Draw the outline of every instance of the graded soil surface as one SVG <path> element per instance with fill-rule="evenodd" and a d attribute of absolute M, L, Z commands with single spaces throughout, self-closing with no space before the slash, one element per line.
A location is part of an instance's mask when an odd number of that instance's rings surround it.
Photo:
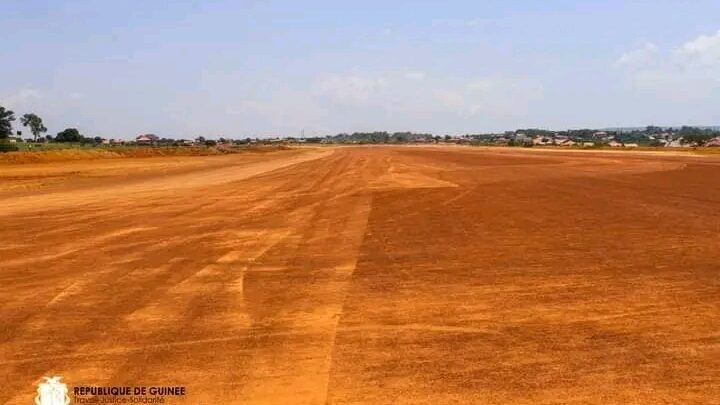
<path fill-rule="evenodd" d="M 720 158 L 630 153 L 580 153 L 446 147 L 327 147 L 220 156 L 104 160 L 2 166 L 0 176 L 0 403 L 31 404 L 41 376 L 60 375 L 68 386 L 186 386 L 185 397 L 165 397 L 165 404 L 450 404 L 720 404 Z"/>

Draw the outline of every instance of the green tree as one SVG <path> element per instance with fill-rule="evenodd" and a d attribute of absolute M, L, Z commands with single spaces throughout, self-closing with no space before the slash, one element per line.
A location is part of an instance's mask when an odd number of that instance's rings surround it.
<path fill-rule="evenodd" d="M 695 144 L 701 146 L 714 137 L 714 133 L 710 130 L 705 130 L 700 128 L 694 127 L 684 126 L 680 128 L 679 134 L 683 139 L 685 143 Z"/>
<path fill-rule="evenodd" d="M 695 144 L 701 146 L 703 145 L 709 141 L 713 138 L 712 134 L 702 133 L 697 133 L 693 134 L 685 135 L 684 139 L 686 143 Z"/>
<path fill-rule="evenodd" d="M 8 138 L 12 135 L 12 123 L 15 119 L 14 112 L 5 108 L 0 105 L 0 140 L 4 140 Z"/>
<path fill-rule="evenodd" d="M 47 132 L 47 128 L 43 124 L 42 119 L 37 115 L 33 113 L 24 114 L 21 118 L 21 122 L 24 127 L 29 127 L 32 133 L 35 140 L 36 141 L 41 134 Z"/>
<path fill-rule="evenodd" d="M 661 127 L 653 126 L 647 126 L 645 130 L 645 133 L 649 135 L 651 135 L 658 134 L 663 132 L 663 130 Z"/>
<path fill-rule="evenodd" d="M 56 134 L 55 141 L 58 142 L 81 142 L 84 138 L 79 132 L 76 128 L 68 128 Z"/>

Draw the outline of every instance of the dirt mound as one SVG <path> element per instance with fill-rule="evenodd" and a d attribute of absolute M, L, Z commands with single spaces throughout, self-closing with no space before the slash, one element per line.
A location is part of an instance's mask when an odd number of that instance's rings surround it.
<path fill-rule="evenodd" d="M 14 164 L 45 163 L 69 161 L 99 159 L 136 158 L 171 156 L 208 156 L 235 153 L 263 153 L 290 148 L 283 146 L 239 147 L 230 147 L 220 146 L 211 148 L 199 147 L 123 147 L 82 149 L 78 148 L 72 148 L 56 150 L 11 152 L 0 155 L 0 164 Z"/>

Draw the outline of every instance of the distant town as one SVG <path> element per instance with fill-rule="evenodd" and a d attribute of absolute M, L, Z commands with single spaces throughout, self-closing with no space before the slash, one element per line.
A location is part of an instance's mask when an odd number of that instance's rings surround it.
<path fill-rule="evenodd" d="M 132 140 L 84 136 L 77 129 L 71 128 L 62 131 L 55 136 L 49 135 L 33 138 L 23 138 L 21 132 L 8 138 L 9 143 L 25 143 L 39 146 L 45 143 L 77 143 L 90 145 L 199 146 L 234 145 L 294 144 L 453 144 L 526 147 L 543 146 L 593 148 L 636 148 L 640 147 L 663 148 L 677 148 L 720 147 L 720 130 L 708 127 L 665 127 L 650 126 L 643 128 L 628 130 L 594 130 L 588 129 L 557 131 L 537 129 L 522 129 L 500 133 L 452 135 L 439 135 L 427 133 L 399 132 L 360 132 L 311 137 L 233 138 L 220 137 L 212 139 L 201 136 L 193 139 L 180 139 L 149 134 L 136 135 Z"/>
<path fill-rule="evenodd" d="M 596 129 L 578 129 L 558 131 L 531 128 L 497 133 L 486 133 L 455 135 L 440 135 L 428 133 L 400 132 L 365 132 L 343 133 L 323 136 L 275 137 L 208 138 L 201 136 L 191 139 L 180 139 L 172 137 L 162 137 L 151 133 L 138 135 L 130 139 L 109 138 L 86 135 L 76 128 L 67 128 L 51 136 L 38 114 L 28 113 L 20 117 L 21 124 L 33 137 L 25 136 L 23 131 L 13 129 L 14 112 L 0 106 L 0 152 L 36 149 L 42 149 L 45 144 L 55 144 L 91 146 L 109 145 L 168 146 L 194 146 L 292 144 L 452 144 L 529 147 L 542 146 L 589 148 L 683 148 L 720 147 L 720 127 L 698 127 L 692 126 L 672 127 L 650 126 L 638 128 Z"/>
<path fill-rule="evenodd" d="M 340 134 L 319 138 L 308 138 L 304 141 L 327 143 L 373 144 L 394 143 L 448 143 L 478 145 L 518 146 L 522 147 L 545 146 L 578 147 L 610 147 L 625 148 L 648 147 L 705 147 L 720 146 L 720 130 L 716 127 L 668 127 L 648 126 L 643 128 L 629 129 L 601 130 L 585 129 L 557 131 L 538 129 L 521 129 L 499 133 L 452 135 L 439 135 L 407 132 L 397 132 L 393 133 L 383 132 Z"/>

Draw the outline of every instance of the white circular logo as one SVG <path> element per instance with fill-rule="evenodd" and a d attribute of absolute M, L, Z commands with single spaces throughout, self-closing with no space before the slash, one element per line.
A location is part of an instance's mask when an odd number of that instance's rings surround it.
<path fill-rule="evenodd" d="M 37 395 L 35 398 L 35 405 L 70 405 L 70 399 L 68 395 L 68 389 L 66 384 L 60 381 L 62 377 L 58 376 L 54 376 L 52 377 L 43 377 L 44 381 L 39 384 L 37 390 Z"/>

